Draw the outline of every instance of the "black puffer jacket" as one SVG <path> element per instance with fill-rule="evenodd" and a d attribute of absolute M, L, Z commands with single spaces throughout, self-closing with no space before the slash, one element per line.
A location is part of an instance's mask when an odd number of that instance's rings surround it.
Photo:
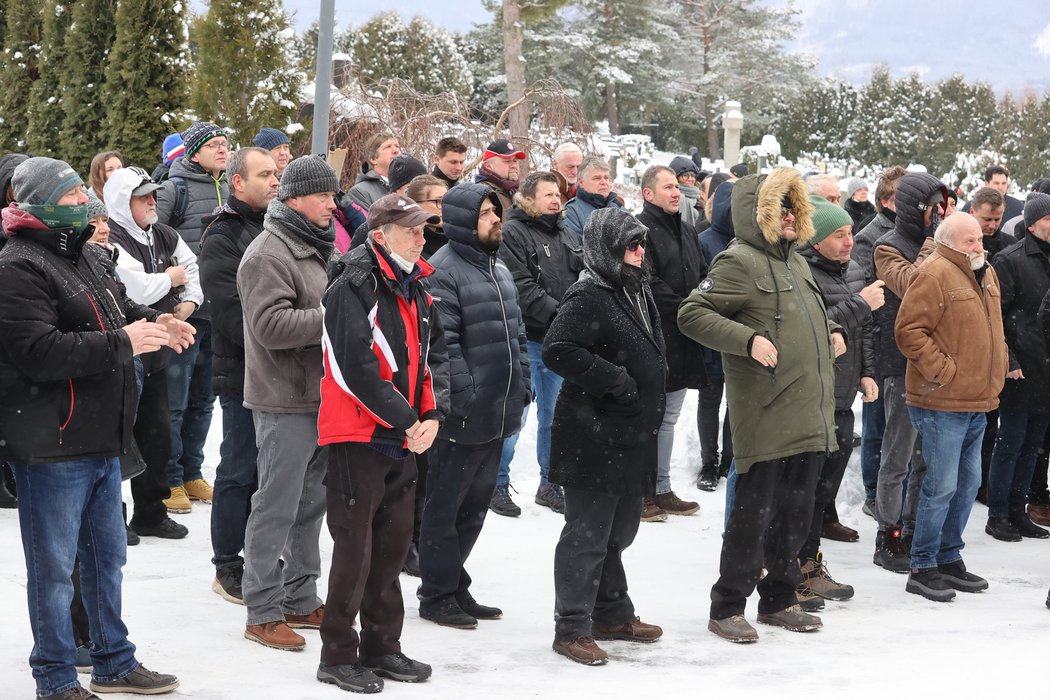
<path fill-rule="evenodd" d="M 238 267 L 247 247 L 262 231 L 265 210 L 255 210 L 232 195 L 228 202 L 206 226 L 198 259 L 201 281 L 212 319 L 213 387 L 216 394 L 243 393 L 245 368 L 243 311 L 236 281 Z"/>
<path fill-rule="evenodd" d="M 863 221 L 876 214 L 876 210 L 873 204 L 869 201 L 858 202 L 852 199 L 846 199 L 842 206 L 844 210 L 848 213 L 853 220 L 853 231 L 857 233 L 860 229 L 858 227 Z"/>
<path fill-rule="evenodd" d="M 799 252 L 809 263 L 812 274 L 822 293 L 829 318 L 846 329 L 849 340 L 846 352 L 835 360 L 836 374 L 835 386 L 836 410 L 848 410 L 852 407 L 858 390 L 861 376 L 875 378 L 875 361 L 873 343 L 873 314 L 867 303 L 859 296 L 859 292 L 866 284 L 863 271 L 856 262 L 842 263 L 828 259 L 808 245 Z"/>
<path fill-rule="evenodd" d="M 626 244 L 634 237 L 645 235 L 645 228 L 622 209 L 598 209 L 589 218 L 583 244 L 586 269 L 580 281 L 569 289 L 545 339 L 543 357 L 545 364 L 565 380 L 558 396 L 551 431 L 550 481 L 574 489 L 632 496 L 651 496 L 655 490 L 658 432 L 665 408 L 665 363 L 659 313 L 646 283 L 637 294 L 628 295 L 620 278 Z"/>
<path fill-rule="evenodd" d="M 531 396 L 526 334 L 511 273 L 497 255 L 481 250 L 476 229 L 480 207 L 485 200 L 495 198 L 490 188 L 482 184 L 464 183 L 447 191 L 443 200 L 444 232 L 449 242 L 428 261 L 436 270 L 430 278 L 430 291 L 444 327 L 450 370 L 450 412 L 437 437 L 464 444 L 484 444 L 519 432 L 522 413 Z"/>
<path fill-rule="evenodd" d="M 654 299 L 660 312 L 668 366 L 667 391 L 671 392 L 683 389 L 697 389 L 707 384 L 707 378 L 702 347 L 678 330 L 677 317 L 679 305 L 699 284 L 707 274 L 708 264 L 700 248 L 699 239 L 693 227 L 684 221 L 679 213 L 669 214 L 647 201 L 637 219 L 650 230 L 645 255 L 652 270 L 651 286 Z"/>
<path fill-rule="evenodd" d="M 503 228 L 503 242 L 498 253 L 513 275 L 529 340 L 541 343 L 567 289 L 577 281 L 583 269 L 581 240 L 563 227 L 561 214 L 542 214 L 518 192 L 514 198 L 515 206 Z"/>

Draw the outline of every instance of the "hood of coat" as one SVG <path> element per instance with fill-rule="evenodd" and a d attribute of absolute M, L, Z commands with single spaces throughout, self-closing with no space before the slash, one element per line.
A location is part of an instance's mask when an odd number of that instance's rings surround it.
<path fill-rule="evenodd" d="M 896 210 L 895 225 L 896 232 L 909 239 L 920 240 L 925 237 L 924 214 L 931 196 L 938 191 L 946 198 L 948 194 L 947 188 L 939 179 L 928 173 L 917 172 L 904 175 L 899 181 L 895 201 Z"/>
<path fill-rule="evenodd" d="M 541 228 L 552 233 L 556 233 L 563 215 L 561 211 L 555 214 L 541 212 L 534 202 L 526 198 L 519 192 L 513 197 L 514 207 L 509 214 L 509 220 L 522 220 L 531 221 Z"/>
<path fill-rule="evenodd" d="M 206 183 L 213 186 L 216 180 L 198 164 L 188 160 L 185 156 L 181 156 L 173 161 L 169 170 L 169 179 L 173 177 L 180 177 L 184 179 Z M 217 179 L 220 181 L 224 178 L 225 172 Z"/>
<path fill-rule="evenodd" d="M 795 214 L 795 228 L 798 245 L 805 244 L 814 234 L 812 220 L 813 206 L 809 200 L 801 175 L 793 168 L 780 168 L 767 175 L 753 175 L 742 178 L 735 183 L 731 197 L 732 221 L 736 237 L 747 243 L 764 250 L 775 251 L 781 249 L 781 208 L 786 197 Z"/>
<path fill-rule="evenodd" d="M 148 235 L 135 221 L 130 209 L 130 200 L 132 196 L 132 192 L 142 181 L 142 177 L 130 168 L 121 168 L 113 172 L 103 189 L 104 196 L 109 218 L 137 240 L 144 244 L 149 244 Z"/>
<path fill-rule="evenodd" d="M 625 210 L 611 207 L 597 210 L 590 215 L 585 226 L 583 241 L 583 259 L 587 269 L 606 284 L 616 288 L 623 287 L 621 271 L 627 244 L 634 238 L 647 239 L 650 230 Z"/>
<path fill-rule="evenodd" d="M 718 186 L 715 192 L 712 207 L 712 216 L 710 229 L 717 235 L 728 240 L 735 236 L 732 217 L 732 196 L 735 183 L 727 181 Z"/>
<path fill-rule="evenodd" d="M 497 196 L 491 188 L 486 185 L 478 183 L 462 183 L 444 193 L 442 204 L 442 223 L 444 236 L 451 242 L 459 243 L 480 250 L 477 227 L 480 210 L 483 202 L 488 199 L 498 206 Z"/>

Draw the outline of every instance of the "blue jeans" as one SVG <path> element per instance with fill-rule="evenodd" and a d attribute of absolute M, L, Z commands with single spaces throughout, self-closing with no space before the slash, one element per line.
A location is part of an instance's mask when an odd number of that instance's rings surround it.
<path fill-rule="evenodd" d="M 221 393 L 219 399 L 222 412 L 223 439 L 220 448 L 220 462 L 216 471 L 211 512 L 211 537 L 213 552 L 213 563 L 217 569 L 231 568 L 242 566 L 244 561 L 240 553 L 244 546 L 245 532 L 251 508 L 251 499 L 257 488 L 257 465 L 258 451 L 253 412 L 243 406 L 243 393 Z"/>
<path fill-rule="evenodd" d="M 732 508 L 735 495 L 737 477 L 737 473 L 734 459 L 731 463 L 727 476 L 727 481 L 725 497 L 724 527 L 728 527 L 729 519 L 732 512 Z"/>
<path fill-rule="evenodd" d="M 879 469 L 881 461 L 881 451 L 883 435 L 885 428 L 885 411 L 881 395 L 876 401 L 862 404 L 861 466 L 862 478 L 865 494 L 865 498 L 871 500 L 876 498 L 876 493 Z"/>
<path fill-rule="evenodd" d="M 553 372 L 542 362 L 542 342 L 528 341 L 527 348 L 530 365 L 531 385 L 538 413 L 537 450 L 537 458 L 540 468 L 540 484 L 546 484 L 550 465 L 550 435 L 556 401 L 563 380 L 561 376 Z M 507 485 L 510 481 L 510 466 L 520 432 L 504 439 L 496 485 Z M 522 428 L 524 428 L 530 406 L 526 406 L 522 416 Z"/>
<path fill-rule="evenodd" d="M 1050 419 L 1050 414 L 1042 414 L 1011 411 L 1000 408 L 998 430 L 991 458 L 988 481 L 988 508 L 990 517 L 1005 517 L 1013 513 L 1024 511 L 1039 451 L 1042 446 Z"/>
<path fill-rule="evenodd" d="M 196 328 L 195 343 L 180 354 L 171 353 L 166 369 L 168 383 L 169 413 L 171 428 L 171 452 L 167 469 L 168 485 L 173 488 L 186 482 L 201 478 L 205 443 L 211 423 L 214 399 L 212 388 L 212 354 L 210 338 L 210 320 L 192 318 L 188 321 Z"/>
<path fill-rule="evenodd" d="M 984 412 L 957 412 L 939 411 L 908 406 L 908 411 L 913 424 L 922 437 L 923 457 L 927 468 L 920 490 L 911 555 L 912 569 L 930 568 L 959 561 L 964 543 L 962 538 L 981 480 L 981 449 L 986 420 Z"/>
<path fill-rule="evenodd" d="M 31 465 L 12 464 L 18 491 L 18 512 L 27 571 L 28 608 L 35 643 L 29 660 L 39 695 L 58 694 L 79 685 L 75 668 L 76 648 L 69 609 L 74 593 L 71 577 L 76 556 L 80 556 L 81 594 L 89 621 L 94 678 L 105 681 L 120 679 L 136 669 L 135 647 L 127 638 L 128 631 L 121 619 L 122 568 L 126 560 L 126 535 L 121 506 L 121 484 L 119 460 L 114 457 Z"/>

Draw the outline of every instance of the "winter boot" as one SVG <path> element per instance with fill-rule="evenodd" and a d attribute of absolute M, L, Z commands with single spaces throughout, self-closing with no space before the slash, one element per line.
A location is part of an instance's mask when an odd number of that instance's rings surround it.
<path fill-rule="evenodd" d="M 641 522 L 663 522 L 667 520 L 668 516 L 667 512 L 660 508 L 656 503 L 655 499 L 646 497 L 643 501 L 643 507 L 640 518 Z"/>
<path fill-rule="evenodd" d="M 555 513 L 563 514 L 565 509 L 564 496 L 560 486 L 553 484 L 548 483 L 539 485 L 534 500 L 536 504 L 550 508 Z"/>
<path fill-rule="evenodd" d="M 986 580 L 968 571 L 963 561 L 959 560 L 949 564 L 938 565 L 938 570 L 942 578 L 955 590 L 967 592 L 979 592 L 987 589 L 989 584 Z"/>
<path fill-rule="evenodd" d="M 655 499 L 656 505 L 670 515 L 677 515 L 684 516 L 691 515 L 699 511 L 700 507 L 698 503 L 689 501 L 684 501 L 677 496 L 673 491 L 657 495 Z"/>
<path fill-rule="evenodd" d="M 815 559 L 807 559 L 802 563 L 800 568 L 805 584 L 815 594 L 829 600 L 842 601 L 851 599 L 854 595 L 854 590 L 852 586 L 839 583 L 832 578 L 822 557 L 822 553 L 818 552 Z"/>
<path fill-rule="evenodd" d="M 1009 519 L 1010 523 L 1018 532 L 1023 538 L 1044 539 L 1050 538 L 1050 532 L 1034 523 L 1023 508 L 1011 513 Z"/>
<path fill-rule="evenodd" d="M 192 512 L 192 505 L 186 490 L 185 486 L 177 486 L 170 489 L 170 495 L 168 499 L 162 499 L 169 513 L 184 514 Z"/>
<path fill-rule="evenodd" d="M 880 530 L 877 535 L 876 542 L 876 550 L 873 559 L 874 563 L 894 573 L 908 573 L 910 569 L 910 547 L 906 542 L 899 527 L 892 530 L 886 531 Z"/>
<path fill-rule="evenodd" d="M 608 654 L 597 645 L 593 637 L 581 637 L 576 639 L 566 640 L 555 640 L 552 645 L 553 651 L 575 662 L 586 665 L 605 665 L 608 660 Z"/>
<path fill-rule="evenodd" d="M 906 591 L 919 595 L 936 602 L 950 602 L 956 594 L 954 589 L 936 567 L 927 568 L 911 570 L 906 585 Z"/>
<path fill-rule="evenodd" d="M 696 484 L 697 488 L 703 491 L 715 491 L 719 480 L 718 470 L 715 464 L 704 464 L 701 469 L 697 478 Z"/>
<path fill-rule="evenodd" d="M 499 515 L 507 517 L 517 517 L 521 515 L 521 508 L 514 503 L 510 495 L 511 488 L 510 484 L 497 485 L 490 500 L 489 509 Z"/>
<path fill-rule="evenodd" d="M 796 597 L 800 608 L 806 612 L 817 612 L 825 608 L 824 598 L 816 594 L 810 589 L 805 580 L 796 587 Z"/>
<path fill-rule="evenodd" d="M 1023 539 L 1020 531 L 1016 528 L 1008 517 L 1000 516 L 990 516 L 985 527 L 985 532 L 998 540 L 1006 542 L 1019 542 Z"/>
<path fill-rule="evenodd" d="M 709 619 L 708 630 L 727 641 L 737 643 L 750 643 L 757 642 L 759 638 L 756 630 L 750 625 L 742 614 L 738 614 L 722 619 Z"/>
<path fill-rule="evenodd" d="M 213 487 L 204 478 L 199 478 L 184 483 L 183 487 L 186 494 L 191 501 L 198 501 L 210 504 L 213 498 Z"/>
<path fill-rule="evenodd" d="M 822 622 L 820 618 L 805 612 L 797 604 L 775 613 L 759 613 L 757 617 L 758 622 L 769 625 L 781 627 L 790 631 L 799 632 L 811 632 L 822 628 Z"/>

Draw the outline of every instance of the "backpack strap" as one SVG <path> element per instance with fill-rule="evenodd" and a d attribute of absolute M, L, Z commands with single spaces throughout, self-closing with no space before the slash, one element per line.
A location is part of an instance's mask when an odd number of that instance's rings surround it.
<path fill-rule="evenodd" d="M 177 176 L 170 176 L 169 180 L 175 184 L 176 194 L 175 202 L 170 221 L 168 223 L 172 228 L 179 229 L 185 221 L 185 217 L 188 204 L 188 188 L 184 178 Z"/>

